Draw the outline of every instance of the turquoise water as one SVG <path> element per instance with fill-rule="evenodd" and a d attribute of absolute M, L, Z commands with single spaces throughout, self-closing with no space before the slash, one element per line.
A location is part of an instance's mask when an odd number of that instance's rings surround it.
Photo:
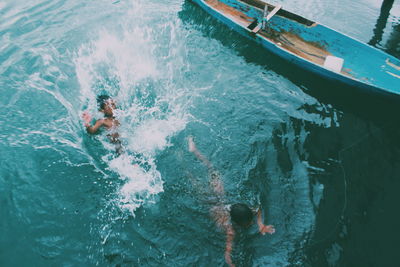
<path fill-rule="evenodd" d="M 209 215 L 210 203 L 206 168 L 187 150 L 187 136 L 193 136 L 198 147 L 222 174 L 228 201 L 261 205 L 266 213 L 266 223 L 276 225 L 274 236 L 257 236 L 235 245 L 234 260 L 239 266 L 390 266 L 395 260 L 398 239 L 396 210 L 399 145 L 396 135 L 399 131 L 394 113 L 375 113 L 383 106 L 361 105 L 365 99 L 359 92 L 335 93 L 338 87 L 324 83 L 265 52 L 259 47 L 229 30 L 188 1 L 0 1 L 0 86 L 1 90 L 0 139 L 0 266 L 224 266 L 224 235 L 217 230 Z M 281 1 L 292 10 L 366 42 L 371 39 L 380 8 L 380 1 L 360 0 L 350 3 L 343 0 L 327 1 Z M 117 118 L 121 121 L 120 133 L 126 152 L 118 157 L 104 133 L 88 137 L 80 118 L 84 109 L 101 118 L 96 106 L 96 95 L 105 93 L 114 97 L 118 104 Z M 395 2 L 381 42 L 377 46 L 383 50 L 399 20 L 400 6 Z M 379 232 L 369 233 L 377 227 Z"/>

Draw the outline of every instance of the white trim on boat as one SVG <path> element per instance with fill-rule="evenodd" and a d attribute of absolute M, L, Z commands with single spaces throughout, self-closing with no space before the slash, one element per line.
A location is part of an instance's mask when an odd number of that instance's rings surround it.
<path fill-rule="evenodd" d="M 282 7 L 282 5 L 277 5 L 269 14 L 268 9 L 268 5 L 266 4 L 264 8 L 263 18 L 262 22 L 257 25 L 252 31 L 253 33 L 257 33 L 260 29 L 265 29 L 267 21 L 268 22 Z"/>
<path fill-rule="evenodd" d="M 276 7 L 270 12 L 266 18 L 263 18 L 268 22 L 282 7 L 282 5 L 276 5 L 278 6 L 274 6 Z"/>

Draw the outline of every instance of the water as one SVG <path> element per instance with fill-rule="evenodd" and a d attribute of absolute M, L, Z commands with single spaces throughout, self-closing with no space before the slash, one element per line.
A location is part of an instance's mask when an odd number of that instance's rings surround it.
<path fill-rule="evenodd" d="M 220 266 L 224 265 L 224 237 L 211 220 L 206 168 L 187 150 L 187 136 L 193 136 L 199 148 L 222 174 L 228 201 L 262 205 L 268 222 L 278 229 L 273 236 L 258 236 L 235 246 L 234 259 L 238 266 L 393 266 L 397 261 L 399 217 L 396 212 L 399 165 L 399 148 L 396 106 L 356 91 L 327 84 L 265 52 L 258 46 L 234 33 L 188 1 L 18 1 L 0 1 L 0 86 L 1 90 L 0 139 L 0 266 Z M 282 4 L 292 10 L 365 42 L 372 40 L 381 2 L 372 0 L 287 1 Z M 104 134 L 88 137 L 82 125 L 81 114 L 85 109 L 100 118 L 95 101 L 96 95 L 105 93 L 114 97 L 118 104 L 117 118 L 121 121 L 120 133 L 126 152 L 118 157 Z M 377 47 L 399 56 L 395 36 L 399 24 L 400 6 L 395 2 Z"/>

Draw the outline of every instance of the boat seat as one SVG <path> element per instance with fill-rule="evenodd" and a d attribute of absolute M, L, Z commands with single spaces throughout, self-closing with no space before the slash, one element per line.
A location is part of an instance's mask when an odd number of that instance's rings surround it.
<path fill-rule="evenodd" d="M 282 7 L 282 5 L 277 5 L 264 19 L 267 23 Z"/>
<path fill-rule="evenodd" d="M 249 25 L 247 28 L 253 31 L 256 27 L 258 24 L 258 20 L 256 19 L 250 24 Z"/>
<path fill-rule="evenodd" d="M 325 68 L 335 72 L 341 73 L 342 69 L 344 63 L 344 59 L 342 58 L 337 57 L 333 56 L 327 56 L 325 60 L 324 65 Z"/>
<path fill-rule="evenodd" d="M 257 25 L 258 26 L 254 28 L 253 27 L 252 32 L 256 33 L 262 28 L 263 30 L 266 26 L 266 24 L 282 7 L 282 5 L 277 5 L 269 14 L 268 11 L 268 5 L 265 5 L 264 9 L 263 18 L 262 22 Z"/>

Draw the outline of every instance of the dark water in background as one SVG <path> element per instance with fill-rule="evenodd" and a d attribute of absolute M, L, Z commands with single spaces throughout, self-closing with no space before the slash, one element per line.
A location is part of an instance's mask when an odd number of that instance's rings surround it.
<path fill-rule="evenodd" d="M 81 3 L 77 1 L 0 1 L 0 85 L 1 91 L 0 140 L 0 266 L 223 266 L 224 236 L 215 229 L 208 213 L 210 207 L 205 168 L 187 151 L 186 136 L 193 135 L 199 148 L 221 172 L 229 201 L 259 202 L 267 213 L 267 222 L 275 225 L 277 233 L 269 237 L 257 237 L 236 245 L 234 256 L 237 266 L 397 266 L 400 235 L 400 217 L 397 213 L 400 135 L 397 102 L 365 94 L 356 90 L 327 83 L 284 62 L 228 29 L 188 1 L 97 1 Z M 382 2 L 373 0 L 343 1 L 312 1 L 282 1 L 285 7 L 366 42 L 372 39 Z M 81 110 L 88 109 L 95 114 L 95 94 L 108 93 L 116 98 L 120 106 L 121 133 L 128 153 L 117 158 L 102 135 L 93 138 L 86 135 L 79 120 Z M 399 57 L 398 32 L 400 5 L 395 3 L 376 46 Z"/>

